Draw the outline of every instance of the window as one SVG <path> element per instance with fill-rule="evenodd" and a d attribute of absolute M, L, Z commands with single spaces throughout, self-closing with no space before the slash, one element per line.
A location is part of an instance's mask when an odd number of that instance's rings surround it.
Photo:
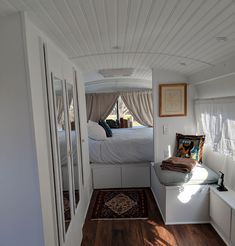
<path fill-rule="evenodd" d="M 132 126 L 134 127 L 143 126 L 135 120 L 129 111 L 122 99 L 120 95 L 112 111 L 108 117 L 105 119 L 119 120 L 121 118 L 128 119 L 132 122 Z"/>
<path fill-rule="evenodd" d="M 198 132 L 206 135 L 206 145 L 211 147 L 213 151 L 232 157 L 235 161 L 235 131 L 234 133 L 235 125 L 235 114 L 234 110 L 235 104 L 235 97 L 228 98 L 204 99 L 195 101 L 195 109 L 197 124 Z"/>

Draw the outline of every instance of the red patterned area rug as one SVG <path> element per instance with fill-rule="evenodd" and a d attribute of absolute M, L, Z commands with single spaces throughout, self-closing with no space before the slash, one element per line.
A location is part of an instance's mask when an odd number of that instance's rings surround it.
<path fill-rule="evenodd" d="M 104 190 L 98 190 L 98 192 L 93 210 L 91 219 L 96 220 L 124 219 L 147 219 L 148 213 L 147 200 L 145 192 L 143 189 L 108 189 Z"/>

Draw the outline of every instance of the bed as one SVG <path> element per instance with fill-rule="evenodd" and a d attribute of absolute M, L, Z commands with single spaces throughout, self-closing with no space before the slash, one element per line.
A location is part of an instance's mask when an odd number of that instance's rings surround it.
<path fill-rule="evenodd" d="M 109 188 L 132 187 L 150 187 L 150 164 L 153 159 L 154 152 L 153 149 L 153 128 L 143 127 L 141 128 L 130 128 L 112 129 L 113 136 L 103 141 L 96 141 L 89 138 L 89 153 L 92 171 L 93 185 L 94 188 Z"/>
<path fill-rule="evenodd" d="M 145 162 L 149 162 L 153 161 L 153 128 L 142 127 L 144 128 L 128 128 L 112 129 L 113 137 L 108 138 L 104 141 L 98 141 L 89 139 L 89 148 L 90 162 L 97 163 L 107 163 L 111 164 L 120 163 L 129 163 L 133 162 L 138 163 Z"/>

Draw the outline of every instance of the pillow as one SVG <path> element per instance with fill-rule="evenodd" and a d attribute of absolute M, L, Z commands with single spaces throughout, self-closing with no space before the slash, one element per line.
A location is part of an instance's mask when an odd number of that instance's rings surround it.
<path fill-rule="evenodd" d="M 177 133 L 176 134 L 176 151 L 175 156 L 180 157 L 187 158 L 191 158 L 201 163 L 202 161 L 202 157 L 203 147 L 205 140 L 205 135 L 195 136 L 197 135 L 185 135 Z"/>
<path fill-rule="evenodd" d="M 99 123 L 89 120 L 88 122 L 88 126 L 93 126 L 98 124 Z"/>
<path fill-rule="evenodd" d="M 106 122 L 109 126 L 111 128 L 119 128 L 119 124 L 117 119 L 116 121 L 111 119 L 107 119 Z"/>
<path fill-rule="evenodd" d="M 108 137 L 112 137 L 112 131 L 108 124 L 104 121 L 102 120 L 99 121 L 99 125 L 101 125 L 104 129 L 106 133 L 107 138 Z"/>
<path fill-rule="evenodd" d="M 104 129 L 97 123 L 89 120 L 88 123 L 88 137 L 94 140 L 101 141 L 105 140 L 106 138 L 106 133 Z"/>

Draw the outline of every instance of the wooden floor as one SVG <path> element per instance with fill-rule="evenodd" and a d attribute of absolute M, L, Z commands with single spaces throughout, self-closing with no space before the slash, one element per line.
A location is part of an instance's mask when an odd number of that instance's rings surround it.
<path fill-rule="evenodd" d="M 94 191 L 84 226 L 83 231 L 83 237 L 82 246 L 141 246 L 164 245 L 170 246 L 174 245 L 185 246 L 221 246 L 225 244 L 215 231 L 210 224 L 184 225 L 164 225 L 162 218 L 153 197 L 152 193 L 150 189 L 146 189 L 148 204 L 149 220 L 111 220 L 105 221 L 100 220 L 92 221 L 90 220 L 93 206 L 98 191 Z"/>

